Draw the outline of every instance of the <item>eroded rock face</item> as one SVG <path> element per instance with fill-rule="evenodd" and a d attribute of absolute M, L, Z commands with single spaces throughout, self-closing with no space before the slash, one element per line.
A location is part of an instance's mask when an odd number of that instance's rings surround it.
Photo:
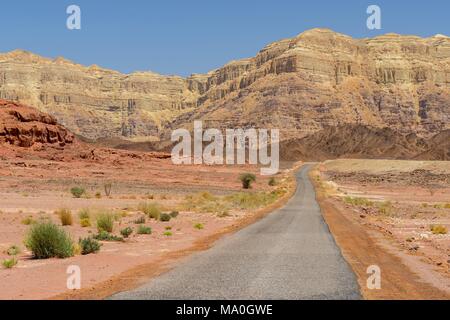
<path fill-rule="evenodd" d="M 390 34 L 369 39 L 356 39 L 324 29 L 313 29 L 297 36 L 268 45 L 253 58 L 232 62 L 205 75 L 194 75 L 188 78 L 162 76 L 152 73 L 137 73 L 126 75 L 94 66 L 84 67 L 62 59 L 51 60 L 21 51 L 0 55 L 0 97 L 27 103 L 53 115 L 64 125 L 74 132 L 89 138 L 146 136 L 168 138 L 173 128 L 191 128 L 194 120 L 205 120 L 205 127 L 231 128 L 238 127 L 281 128 L 283 139 L 303 137 L 328 127 L 349 124 L 368 125 L 380 128 L 388 127 L 405 134 L 413 132 L 423 137 L 430 137 L 450 127 L 450 38 L 440 35 L 428 38 Z"/>
<path fill-rule="evenodd" d="M 8 144 L 20 147 L 31 147 L 36 144 L 57 145 L 61 147 L 74 142 L 74 135 L 58 124 L 55 118 L 47 114 L 45 114 L 27 106 L 3 100 L 0 100 L 0 144 Z"/>

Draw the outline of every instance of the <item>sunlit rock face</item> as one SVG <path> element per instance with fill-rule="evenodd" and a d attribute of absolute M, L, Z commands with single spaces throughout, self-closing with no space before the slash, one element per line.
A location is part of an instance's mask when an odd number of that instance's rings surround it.
<path fill-rule="evenodd" d="M 381 128 L 387 127 L 405 134 L 413 132 L 420 136 L 429 137 L 450 128 L 450 38 L 440 35 L 428 38 L 390 34 L 369 39 L 356 39 L 324 29 L 313 29 L 297 36 L 268 45 L 252 58 L 232 62 L 205 75 L 194 75 L 188 78 L 160 75 L 148 72 L 135 73 L 127 75 L 93 66 L 85 67 L 60 58 L 50 60 L 20 50 L 0 55 L 0 98 L 18 101 L 32 105 L 52 115 L 73 132 L 92 139 L 110 137 L 167 139 L 172 129 L 182 127 L 191 128 L 194 120 L 204 120 L 205 127 L 233 128 L 238 127 L 280 128 L 282 139 L 302 137 L 326 128 L 348 124 L 368 125 Z"/>

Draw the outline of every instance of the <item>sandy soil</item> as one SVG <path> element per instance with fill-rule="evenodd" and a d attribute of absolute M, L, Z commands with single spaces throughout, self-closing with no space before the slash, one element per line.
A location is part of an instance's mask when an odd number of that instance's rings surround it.
<path fill-rule="evenodd" d="M 118 219 L 115 223 L 114 232 L 117 236 L 120 230 L 128 226 L 136 228 L 135 220 L 143 215 L 137 208 L 142 201 L 156 202 L 166 211 L 178 208 L 187 195 L 205 191 L 220 196 L 241 191 L 239 176 L 242 172 L 258 172 L 259 168 L 248 166 L 174 166 L 169 159 L 144 153 L 99 149 L 95 149 L 95 156 L 85 159 L 67 154 L 67 150 L 61 155 L 53 149 L 48 152 L 1 148 L 0 153 L 0 261 L 9 258 L 6 252 L 11 245 L 18 245 L 22 251 L 18 256 L 18 265 L 11 269 L 0 268 L 0 299 L 46 299 L 65 293 L 67 289 L 67 267 L 71 265 L 80 266 L 82 275 L 82 288 L 87 289 L 109 281 L 131 269 L 141 266 L 155 266 L 185 251 L 189 252 L 197 243 L 210 239 L 235 225 L 243 223 L 257 211 L 233 210 L 230 215 L 221 217 L 217 214 L 181 211 L 178 217 L 168 222 L 147 221 L 145 225 L 152 228 L 152 235 L 133 235 L 124 242 L 102 242 L 102 250 L 97 254 L 83 256 L 79 255 L 68 259 L 34 260 L 23 243 L 30 226 L 25 224 L 27 218 L 37 221 L 48 219 L 60 225 L 60 219 L 53 211 L 62 208 L 70 208 L 74 217 L 74 225 L 62 227 L 76 240 L 97 233 L 94 218 L 92 227 L 82 228 L 77 214 L 79 210 L 88 208 L 94 213 L 102 209 L 108 209 L 118 213 Z M 268 184 L 268 178 L 258 176 L 251 192 L 274 190 Z M 88 193 L 80 199 L 74 199 L 69 190 L 75 186 L 84 186 Z M 112 182 L 112 194 L 105 197 L 104 184 Z M 167 227 L 171 228 L 172 236 L 163 235 Z M 205 225 L 201 231 L 193 227 L 198 223 Z M 95 193 L 100 193 L 101 197 L 97 198 Z"/>
<path fill-rule="evenodd" d="M 319 171 L 314 178 L 327 197 L 322 201 L 333 229 L 333 224 L 338 230 L 343 221 L 347 221 L 347 236 L 340 235 L 343 249 L 348 251 L 348 259 L 353 262 L 357 272 L 361 277 L 362 288 L 368 298 L 421 299 L 450 298 L 450 234 L 434 234 L 431 230 L 431 226 L 436 225 L 450 229 L 450 164 L 446 162 L 426 162 L 371 160 L 340 160 L 326 162 L 318 167 Z M 386 287 L 382 292 L 365 291 L 367 276 L 363 267 L 358 261 L 381 265 L 387 270 L 384 280 Z M 366 246 L 365 250 L 370 250 L 368 255 L 358 251 L 362 246 Z M 364 199 L 363 203 L 355 203 L 353 199 Z M 404 266 L 403 274 L 396 264 Z M 332 231 L 339 239 L 339 231 Z M 348 241 L 348 237 L 356 237 L 352 241 Z M 419 284 L 408 288 L 411 283 Z M 413 293 L 412 289 L 423 293 Z M 361 232 L 367 235 L 362 235 L 356 240 Z M 336 220 L 337 214 L 342 219 Z M 350 236 L 349 231 L 356 234 Z"/>

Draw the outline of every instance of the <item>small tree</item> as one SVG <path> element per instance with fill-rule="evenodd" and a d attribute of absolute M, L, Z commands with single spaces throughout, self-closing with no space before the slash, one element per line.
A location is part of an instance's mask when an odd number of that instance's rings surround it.
<path fill-rule="evenodd" d="M 251 188 L 251 184 L 256 181 L 256 176 L 253 174 L 249 173 L 248 173 L 241 174 L 240 179 L 240 180 L 244 189 L 249 189 Z"/>

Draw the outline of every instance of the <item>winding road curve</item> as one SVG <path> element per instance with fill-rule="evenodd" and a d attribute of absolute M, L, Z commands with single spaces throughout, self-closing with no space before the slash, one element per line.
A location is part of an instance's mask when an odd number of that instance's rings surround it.
<path fill-rule="evenodd" d="M 150 281 L 143 286 L 135 290 L 114 295 L 111 299 L 184 299 L 188 300 L 223 299 L 243 300 L 248 299 L 361 299 L 360 293 L 356 278 L 343 257 L 322 217 L 319 206 L 315 198 L 315 192 L 308 175 L 311 166 L 304 166 L 297 176 L 298 188 L 294 196 L 286 205 L 254 224 L 217 242 L 215 246 L 208 250 L 191 256 L 174 269 Z"/>

